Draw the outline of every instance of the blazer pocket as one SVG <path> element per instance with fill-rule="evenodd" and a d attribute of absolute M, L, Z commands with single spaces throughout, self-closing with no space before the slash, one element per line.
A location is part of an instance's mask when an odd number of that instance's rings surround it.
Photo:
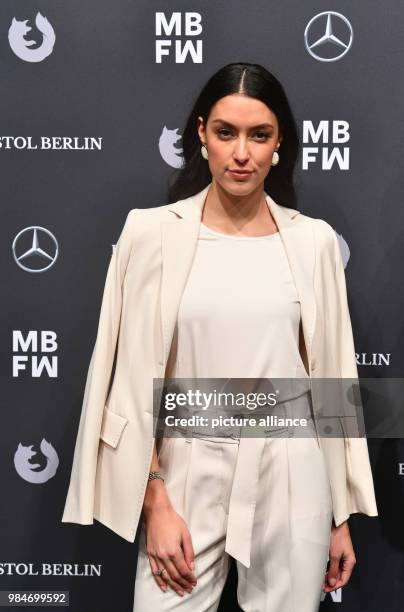
<path fill-rule="evenodd" d="M 111 446 L 116 448 L 126 424 L 127 426 L 128 419 L 112 411 L 108 408 L 105 408 L 104 410 L 100 436 L 101 440 Z"/>

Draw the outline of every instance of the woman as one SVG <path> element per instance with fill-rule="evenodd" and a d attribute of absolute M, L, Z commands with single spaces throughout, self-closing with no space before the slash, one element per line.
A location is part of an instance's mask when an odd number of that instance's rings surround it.
<path fill-rule="evenodd" d="M 294 209 L 293 170 L 298 152 L 297 129 L 284 91 L 278 80 L 260 65 L 235 63 L 222 68 L 206 83 L 193 108 L 182 136 L 185 164 L 170 192 L 174 204 L 131 211 L 116 247 L 107 276 L 96 343 L 90 365 L 65 511 L 62 520 L 90 524 L 95 518 L 132 542 L 140 514 L 143 510 L 134 602 L 135 612 L 154 606 L 156 610 L 217 610 L 232 555 L 237 559 L 239 605 L 248 610 L 310 612 L 318 609 L 322 590 L 328 592 L 346 584 L 356 561 L 346 519 L 353 511 L 376 516 L 377 512 L 365 439 L 316 439 L 315 435 L 301 439 L 249 438 L 187 435 L 181 438 L 165 437 L 157 448 L 152 438 L 151 377 L 233 377 L 258 378 L 357 377 L 341 256 L 334 231 L 326 222 L 303 215 Z M 306 393 L 293 406 L 311 416 L 311 404 Z"/>

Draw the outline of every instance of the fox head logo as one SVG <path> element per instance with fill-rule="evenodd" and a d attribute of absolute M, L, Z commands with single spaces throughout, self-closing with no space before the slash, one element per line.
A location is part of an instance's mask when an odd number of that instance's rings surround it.
<path fill-rule="evenodd" d="M 59 459 L 53 446 L 43 438 L 40 444 L 40 449 L 43 455 L 46 459 L 46 466 L 39 471 L 36 470 L 41 467 L 39 463 L 30 463 L 31 458 L 38 453 L 32 449 L 33 445 L 25 446 L 20 443 L 19 444 L 14 456 L 14 463 L 17 473 L 25 480 L 32 483 L 39 484 L 44 483 L 55 475 L 59 464 Z"/>
<path fill-rule="evenodd" d="M 26 40 L 25 36 L 32 28 L 26 25 L 28 20 L 20 21 L 13 18 L 8 34 L 9 43 L 12 50 L 16 56 L 25 61 L 32 62 L 40 62 L 52 53 L 55 42 L 55 33 L 53 28 L 47 19 L 38 12 L 35 19 L 35 24 L 38 31 L 42 33 L 42 44 L 34 49 L 30 49 L 31 46 L 37 44 L 35 40 Z"/>
<path fill-rule="evenodd" d="M 177 169 L 181 168 L 183 164 L 182 148 L 178 148 L 178 141 L 180 141 L 181 137 L 178 133 L 178 128 L 171 130 L 164 126 L 159 141 L 159 150 L 162 157 L 167 164 Z"/>
<path fill-rule="evenodd" d="M 345 269 L 347 265 L 350 258 L 350 250 L 348 244 L 341 234 L 336 233 L 340 248 L 344 267 Z"/>

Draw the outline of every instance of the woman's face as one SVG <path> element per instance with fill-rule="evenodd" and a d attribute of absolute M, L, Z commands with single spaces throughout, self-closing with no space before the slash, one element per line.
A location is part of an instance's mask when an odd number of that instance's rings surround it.
<path fill-rule="evenodd" d="M 208 163 L 213 179 L 225 190 L 233 195 L 247 195 L 259 187 L 264 181 L 271 168 L 272 156 L 281 141 L 278 123 L 276 116 L 264 103 L 254 98 L 239 94 L 232 94 L 222 98 L 212 107 L 206 127 L 204 126 L 202 117 L 198 117 L 198 132 L 201 143 L 205 143 L 208 151 Z M 247 174 L 235 174 L 232 170 L 245 170 Z"/>

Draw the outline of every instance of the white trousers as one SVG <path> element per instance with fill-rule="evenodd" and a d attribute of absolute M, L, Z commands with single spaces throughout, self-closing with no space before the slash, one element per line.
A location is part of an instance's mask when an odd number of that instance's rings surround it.
<path fill-rule="evenodd" d="M 244 612 L 318 612 L 328 557 L 332 518 L 331 492 L 322 452 L 315 437 L 291 438 L 276 438 L 266 437 L 259 470 L 259 482 L 250 548 L 251 565 L 247 568 L 237 560 L 238 581 L 237 598 L 240 606 Z M 232 481 L 240 439 L 200 437 L 182 438 L 168 437 L 163 439 L 159 454 L 159 462 L 169 497 L 174 508 L 184 519 L 190 531 L 195 555 L 195 571 L 198 583 L 191 593 L 185 591 L 182 598 L 169 586 L 166 592 L 161 591 L 152 574 L 146 550 L 145 528 L 141 527 L 134 597 L 134 612 L 142 612 L 151 609 L 161 612 L 178 611 L 213 612 L 217 610 L 230 566 L 230 555 L 224 551 Z"/>

